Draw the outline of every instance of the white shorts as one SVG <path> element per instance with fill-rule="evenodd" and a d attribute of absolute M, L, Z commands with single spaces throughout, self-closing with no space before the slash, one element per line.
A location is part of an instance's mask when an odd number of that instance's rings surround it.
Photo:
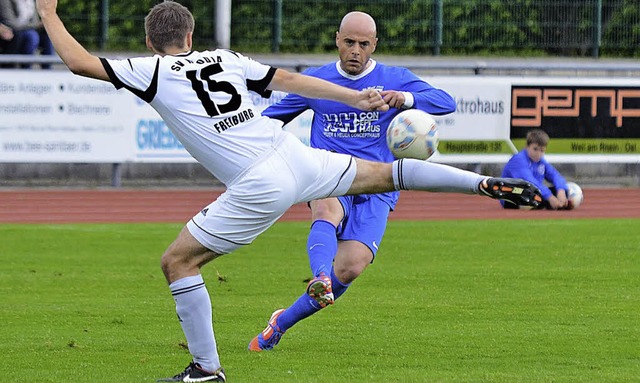
<path fill-rule="evenodd" d="M 188 230 L 202 245 L 219 254 L 229 253 L 242 246 L 250 244 L 257 236 L 265 231 L 283 215 L 292 204 L 346 194 L 356 175 L 356 162 L 351 156 L 308 147 L 292 134 L 284 132 L 274 145 L 273 149 L 229 184 L 226 191 L 187 223 Z"/>

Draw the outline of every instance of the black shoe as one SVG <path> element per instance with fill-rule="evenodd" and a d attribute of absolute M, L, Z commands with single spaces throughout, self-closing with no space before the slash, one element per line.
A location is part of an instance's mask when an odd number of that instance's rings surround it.
<path fill-rule="evenodd" d="M 479 188 L 479 193 L 495 199 L 504 200 L 519 206 L 528 206 L 534 209 L 542 208 L 542 198 L 540 190 L 534 185 L 522 179 L 506 178 L 487 178 L 480 183 Z"/>
<path fill-rule="evenodd" d="M 184 371 L 170 378 L 157 379 L 157 382 L 226 382 L 226 377 L 223 369 L 221 368 L 214 372 L 210 372 L 203 369 L 201 367 L 198 363 L 191 362 L 185 369 Z"/>

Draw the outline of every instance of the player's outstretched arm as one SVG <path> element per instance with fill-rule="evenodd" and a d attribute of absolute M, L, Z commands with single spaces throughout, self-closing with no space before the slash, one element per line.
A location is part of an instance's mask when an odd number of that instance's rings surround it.
<path fill-rule="evenodd" d="M 98 57 L 92 55 L 69 34 L 56 12 L 57 4 L 57 0 L 36 0 L 37 9 L 47 33 L 57 52 L 67 67 L 75 74 L 107 81 L 110 80 Z"/>
<path fill-rule="evenodd" d="M 372 89 L 360 91 L 360 92 L 334 84 L 330 82 L 317 78 L 287 71 L 282 69 L 277 69 L 274 76 L 269 84 L 268 89 L 282 91 L 299 95 L 310 98 L 335 100 L 361 110 L 384 111 L 389 110 L 389 107 L 377 91 Z"/>

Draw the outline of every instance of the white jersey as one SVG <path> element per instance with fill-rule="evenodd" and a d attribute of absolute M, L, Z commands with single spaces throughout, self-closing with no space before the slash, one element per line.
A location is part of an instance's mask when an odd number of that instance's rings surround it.
<path fill-rule="evenodd" d="M 266 89 L 276 69 L 257 62 L 238 53 L 221 49 L 212 51 L 192 52 L 176 55 L 131 58 L 124 60 L 100 59 L 111 81 L 117 89 L 126 88 L 151 105 L 160 115 L 167 125 L 189 153 L 219 180 L 226 185 L 261 158 L 272 146 L 282 132 L 281 123 L 263 116 L 256 107 L 249 91 L 253 91 L 264 97 L 269 97 L 271 92 Z"/>

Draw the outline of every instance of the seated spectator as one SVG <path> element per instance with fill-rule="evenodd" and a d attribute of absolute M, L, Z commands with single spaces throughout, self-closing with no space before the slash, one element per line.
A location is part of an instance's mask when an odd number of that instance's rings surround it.
<path fill-rule="evenodd" d="M 0 53 L 4 51 L 9 45 L 13 39 L 14 37 L 13 30 L 9 27 L 1 23 L 0 24 Z"/>
<path fill-rule="evenodd" d="M 554 210 L 567 208 L 568 202 L 566 193 L 567 189 L 566 181 L 560 173 L 544 158 L 544 154 L 549 141 L 549 137 L 547 133 L 539 129 L 529 131 L 526 137 L 526 147 L 518 153 L 512 156 L 505 166 L 502 173 L 502 177 L 509 178 L 522 178 L 532 183 L 540 189 L 544 201 L 543 205 L 548 209 Z M 505 209 L 517 209 L 518 206 L 504 201 L 500 201 L 502 205 Z M 545 181 L 552 186 L 545 185 Z"/>
<path fill-rule="evenodd" d="M 35 54 L 39 48 L 41 54 L 46 55 L 54 55 L 54 50 L 51 42 L 43 27 L 35 8 L 35 0 L 0 0 L 0 23 L 11 29 L 14 36 L 4 49 L 3 53 L 12 54 L 23 54 L 28 55 Z M 41 68 L 50 68 L 51 64 L 43 64 Z M 22 68 L 29 68 L 30 64 L 23 64 Z"/>
<path fill-rule="evenodd" d="M 0 23 L 0 54 L 10 54 L 15 52 L 15 47 L 19 45 L 18 37 L 14 35 L 13 30 L 5 24 Z M 0 63 L 0 69 L 15 68 L 15 65 L 11 63 Z"/>

